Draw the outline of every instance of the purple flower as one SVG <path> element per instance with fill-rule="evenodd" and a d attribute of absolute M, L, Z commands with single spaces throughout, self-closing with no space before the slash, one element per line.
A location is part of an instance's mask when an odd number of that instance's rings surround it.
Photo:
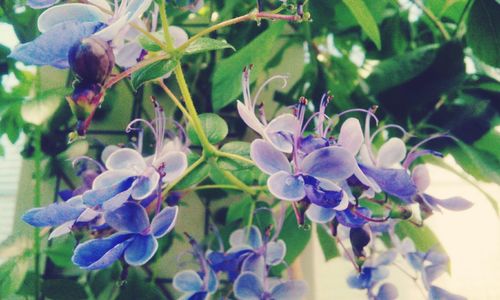
<path fill-rule="evenodd" d="M 271 175 L 267 182 L 269 190 L 274 196 L 280 199 L 290 201 L 298 201 L 306 198 L 314 204 L 325 207 L 341 209 L 345 209 L 348 201 L 342 192 L 340 187 L 333 182 L 344 180 L 351 176 L 356 162 L 353 156 L 345 149 L 335 146 L 326 147 L 314 151 L 310 153 L 300 161 L 295 160 L 293 171 L 290 163 L 284 154 L 275 149 L 271 144 L 261 139 L 258 139 L 252 142 L 251 147 L 250 156 L 257 166 L 265 173 Z"/>
<path fill-rule="evenodd" d="M 347 281 L 350 287 L 358 289 L 371 289 L 379 282 L 388 277 L 390 271 L 385 267 L 391 263 L 395 260 L 397 252 L 393 251 L 388 251 L 383 253 L 374 259 L 369 259 L 363 266 L 360 271 L 350 276 Z"/>
<path fill-rule="evenodd" d="M 217 290 L 218 286 L 218 281 L 215 272 L 211 269 L 209 267 L 207 273 L 201 272 L 196 272 L 192 270 L 185 270 L 180 272 L 176 274 L 173 280 L 173 285 L 176 290 L 183 292 L 183 296 L 178 299 L 195 300 L 200 300 L 209 299 L 210 295 L 214 294 Z"/>
<path fill-rule="evenodd" d="M 244 300 L 259 300 L 263 299 L 286 300 L 302 299 L 305 295 L 307 291 L 307 285 L 302 281 L 292 280 L 274 284 L 267 278 L 263 279 L 251 272 L 243 272 L 236 280 L 234 284 L 234 294 L 237 299 Z"/>
<path fill-rule="evenodd" d="M 144 264 L 152 258 L 158 247 L 157 239 L 162 237 L 172 230 L 175 224 L 178 213 L 178 207 L 166 207 L 157 214 L 150 223 L 146 210 L 141 206 L 134 202 L 127 202 L 117 209 L 113 211 L 106 212 L 104 216 L 106 223 L 118 232 L 106 238 L 90 240 L 81 244 L 76 247 L 72 260 L 76 265 L 84 269 L 92 270 L 105 268 L 123 256 L 127 263 L 134 266 L 139 266 Z"/>

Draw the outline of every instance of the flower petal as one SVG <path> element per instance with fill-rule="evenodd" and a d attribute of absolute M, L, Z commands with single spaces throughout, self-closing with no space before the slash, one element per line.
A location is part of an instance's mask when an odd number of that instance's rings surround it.
<path fill-rule="evenodd" d="M 32 8 L 35 9 L 40 9 L 49 7 L 56 3 L 59 0 L 28 0 L 26 4 Z"/>
<path fill-rule="evenodd" d="M 145 163 L 144 159 L 139 152 L 133 149 L 125 148 L 116 151 L 109 155 L 109 156 L 105 163 L 107 169 L 112 170 L 119 170 L 126 169 L 135 171 L 137 175 L 138 174 L 144 171 L 147 167 L 146 163 Z"/>
<path fill-rule="evenodd" d="M 428 289 L 431 284 L 431 283 L 439 277 L 444 273 L 446 272 L 446 268 L 447 268 L 446 264 L 432 264 L 434 265 L 427 266 L 425 267 L 422 275 L 423 277 L 423 281 Z"/>
<path fill-rule="evenodd" d="M 360 168 L 358 164 L 357 163 L 354 169 L 354 176 L 364 185 L 370 188 L 375 192 L 377 193 L 381 192 L 381 190 L 377 183 L 373 180 L 372 179 L 367 177 Z"/>
<path fill-rule="evenodd" d="M 31 209 L 25 213 L 22 217 L 23 221 L 33 226 L 37 227 L 54 226 L 58 226 L 71 220 L 75 221 L 86 208 L 81 206 L 75 207 L 65 202 L 51 204 L 45 207 Z"/>
<path fill-rule="evenodd" d="M 71 220 L 67 222 L 66 222 L 52 230 L 48 238 L 50 240 L 57 237 L 64 235 L 70 232 L 72 228 L 75 223 L 75 221 Z"/>
<path fill-rule="evenodd" d="M 120 258 L 128 245 L 133 234 L 125 234 L 117 233 L 107 238 L 101 239 L 93 239 L 78 245 L 75 249 L 72 259 L 73 263 L 81 268 L 89 270 L 101 269 L 107 267 Z"/>
<path fill-rule="evenodd" d="M 433 196 L 434 201 L 440 206 L 449 210 L 456 211 L 460 211 L 468 209 L 472 207 L 473 203 L 461 197 L 454 197 L 445 199 L 441 199 L 435 198 Z M 426 197 L 430 196 L 426 194 Z"/>
<path fill-rule="evenodd" d="M 127 263 L 133 266 L 140 266 L 144 264 L 150 260 L 156 252 L 158 247 L 158 243 L 156 239 L 151 235 L 135 235 L 131 242 L 125 251 L 124 258 Z"/>
<path fill-rule="evenodd" d="M 230 236 L 229 242 L 232 248 L 242 246 L 249 246 L 253 249 L 258 250 L 262 245 L 262 238 L 260 230 L 256 226 L 252 225 L 248 231 L 246 228 L 235 230 Z"/>
<path fill-rule="evenodd" d="M 379 150 L 376 163 L 377 167 L 385 168 L 389 168 L 394 166 L 394 165 L 399 163 L 405 158 L 406 154 L 406 147 L 404 143 L 401 139 L 397 138 L 390 138 L 387 142 L 383 144 Z"/>
<path fill-rule="evenodd" d="M 380 286 L 379 290 L 375 299 L 376 300 L 393 300 L 397 299 L 399 295 L 398 292 L 397 288 L 391 283 L 384 283 L 384 284 Z"/>
<path fill-rule="evenodd" d="M 242 102 L 238 100 L 237 103 L 237 109 L 241 119 L 243 120 L 246 125 L 261 135 L 263 135 L 264 125 L 256 118 L 255 113 L 250 111 Z"/>
<path fill-rule="evenodd" d="M 135 181 L 133 186 L 131 195 L 133 199 L 138 200 L 142 200 L 146 198 L 152 194 L 158 186 L 160 178 L 160 176 L 157 171 L 152 168 L 148 168 L 147 176 L 139 176 Z"/>
<path fill-rule="evenodd" d="M 105 187 L 98 189 L 93 189 L 88 191 L 83 194 L 83 201 L 86 205 L 91 206 L 101 205 L 107 201 L 118 199 L 123 202 L 127 200 L 130 195 L 132 186 L 135 181 L 136 177 L 129 177 L 122 181 L 107 187 Z"/>
<path fill-rule="evenodd" d="M 119 231 L 122 231 L 134 233 L 140 233 L 147 229 L 150 225 L 147 213 L 145 209 L 140 205 L 135 202 L 126 202 L 120 207 L 112 211 L 107 211 L 104 216 L 106 223 L 113 228 Z"/>
<path fill-rule="evenodd" d="M 107 10 L 108 11 L 112 11 L 112 9 L 108 1 L 104 0 L 87 0 L 88 3 L 93 5 L 101 9 Z"/>
<path fill-rule="evenodd" d="M 95 6 L 81 3 L 72 3 L 68 4 L 63 4 L 52 7 L 44 11 L 38 18 L 38 29 L 42 34 L 57 25 L 66 22 L 76 22 L 80 23 L 87 22 L 96 22 L 105 23 L 108 18 L 108 16 Z"/>
<path fill-rule="evenodd" d="M 178 206 L 174 206 L 172 207 L 166 207 L 159 212 L 153 219 L 151 223 L 151 227 L 152 233 L 156 238 L 160 238 L 167 234 L 174 228 L 178 214 Z"/>
<path fill-rule="evenodd" d="M 430 177 L 429 172 L 426 166 L 422 164 L 417 166 L 412 170 L 411 174 L 411 178 L 419 192 L 423 192 L 427 189 L 430 184 Z"/>
<path fill-rule="evenodd" d="M 262 280 L 263 280 L 267 273 L 266 272 L 266 266 L 264 257 L 261 254 L 253 253 L 243 260 L 243 262 L 241 266 L 241 272 L 243 272 L 248 271 L 253 273 L 254 274 Z"/>
<path fill-rule="evenodd" d="M 292 280 L 276 285 L 271 291 L 271 299 L 276 300 L 298 300 L 303 299 L 307 291 L 307 286 L 305 282 L 297 280 Z"/>
<path fill-rule="evenodd" d="M 290 164 L 288 160 L 285 155 L 274 148 L 270 143 L 260 139 L 252 141 L 250 151 L 250 156 L 260 170 L 261 169 L 264 173 L 271 175 L 279 171 L 283 171 L 290 172 Z"/>
<path fill-rule="evenodd" d="M 201 291 L 203 286 L 203 282 L 199 275 L 195 271 L 189 270 L 185 270 L 181 272 L 176 274 L 173 279 L 173 285 L 175 289 L 184 292 L 190 292 L 188 293 L 194 292 Z"/>
<path fill-rule="evenodd" d="M 69 67 L 68 58 L 69 49 L 76 43 L 86 37 L 90 36 L 102 26 L 102 23 L 96 22 L 85 22 L 69 21 L 54 26 L 31 42 L 18 45 L 14 48 L 9 57 L 27 64 L 36 65 L 50 65 L 59 68 L 65 68 Z"/>
<path fill-rule="evenodd" d="M 357 207 L 359 208 L 353 208 L 344 210 L 342 211 L 338 211 L 337 210 L 336 217 L 339 223 L 347 227 L 352 228 L 358 228 L 364 225 L 367 221 L 366 219 L 360 216 L 352 211 L 355 209 L 358 213 L 368 217 L 370 217 L 371 213 L 368 209 L 361 207 Z"/>
<path fill-rule="evenodd" d="M 308 136 L 300 140 L 300 151 L 305 155 L 306 155 L 318 149 L 330 146 L 330 144 L 328 140 L 324 138 L 318 137 L 313 136 L 315 135 L 308 135 Z"/>
<path fill-rule="evenodd" d="M 403 169 L 381 169 L 368 167 L 361 165 L 359 165 L 361 169 L 364 173 L 370 177 L 378 184 L 381 189 L 391 195 L 395 196 L 408 203 L 412 202 L 412 198 L 417 192 L 416 187 L 407 171 Z"/>
<path fill-rule="evenodd" d="M 349 177 L 353 174 L 356 163 L 353 155 L 348 151 L 342 148 L 335 146 L 331 146 L 325 148 L 319 149 L 312 152 L 304 158 L 301 167 L 302 171 L 307 174 L 315 177 L 329 179 L 334 181 L 347 179 Z"/>
<path fill-rule="evenodd" d="M 115 49 L 114 50 L 115 61 L 117 65 L 123 68 L 129 68 L 137 64 L 142 54 L 143 50 L 142 46 L 137 42 L 129 42 Z"/>
<path fill-rule="evenodd" d="M 306 196 L 304 181 L 301 177 L 292 176 L 287 172 L 283 171 L 279 171 L 268 178 L 267 184 L 268 188 L 271 194 L 278 198 L 282 200 L 294 201 L 298 201 L 302 199 Z"/>
<path fill-rule="evenodd" d="M 360 123 L 357 118 L 349 118 L 342 124 L 337 142 L 337 145 L 349 151 L 353 155 L 355 155 L 359 152 L 360 148 L 364 141 L 363 134 Z"/>
<path fill-rule="evenodd" d="M 188 41 L 189 37 L 185 30 L 177 26 L 169 26 L 169 32 L 172 38 L 173 44 L 175 48 L 177 48 L 183 44 Z"/>
<path fill-rule="evenodd" d="M 261 280 L 254 274 L 250 272 L 243 272 L 236 280 L 234 284 L 234 294 L 237 299 L 244 300 L 261 300 L 261 297 L 264 291 Z"/>
<path fill-rule="evenodd" d="M 92 184 L 92 189 L 98 189 L 105 188 L 123 181 L 124 180 L 130 177 L 133 177 L 137 174 L 133 171 L 129 170 L 109 170 L 102 173 L 95 178 Z"/>
<path fill-rule="evenodd" d="M 306 216 L 312 221 L 316 223 L 326 223 L 331 221 L 335 216 L 335 210 L 331 208 L 326 208 L 313 204 L 311 204 L 306 211 Z"/>
<path fill-rule="evenodd" d="M 283 240 L 279 240 L 275 241 L 272 241 L 268 243 L 267 242 L 265 256 L 266 265 L 270 266 L 274 266 L 280 264 L 283 260 L 285 256 L 286 252 L 286 245 Z"/>
<path fill-rule="evenodd" d="M 340 204 L 342 200 L 344 195 L 341 189 L 334 183 L 329 180 L 324 179 L 318 180 L 311 176 L 303 176 L 304 181 L 305 185 L 305 190 L 307 198 L 313 203 L 320 206 L 327 208 L 332 208 L 336 207 Z"/>
<path fill-rule="evenodd" d="M 453 294 L 443 289 L 436 286 L 431 286 L 429 292 L 429 299 L 434 300 L 465 300 L 468 298 L 459 295 Z"/>
<path fill-rule="evenodd" d="M 153 162 L 153 166 L 158 169 L 163 165 L 163 169 L 162 170 L 165 174 L 162 181 L 171 182 L 176 179 L 184 173 L 188 166 L 187 158 L 185 153 L 178 151 L 170 151 Z"/>
<path fill-rule="evenodd" d="M 111 41 L 117 37 L 121 37 L 123 32 L 122 30 L 126 30 L 126 28 L 129 18 L 128 20 L 129 15 L 125 14 L 107 26 L 95 33 L 93 36 L 102 40 L 106 42 Z"/>
<path fill-rule="evenodd" d="M 126 10 L 126 11 L 130 16 L 128 20 L 133 21 L 137 18 L 141 17 L 151 4 L 153 0 L 130 0 L 128 4 Z"/>
<path fill-rule="evenodd" d="M 270 122 L 264 129 L 263 133 L 263 137 L 275 147 L 279 151 L 287 153 L 291 153 L 293 149 L 293 138 L 297 133 L 300 129 L 300 125 L 298 119 L 294 115 L 290 114 L 284 114 L 277 117 Z"/>
<path fill-rule="evenodd" d="M 215 293 L 217 291 L 218 285 L 218 280 L 215 272 L 211 269 L 210 269 L 208 273 L 207 291 L 211 294 Z"/>

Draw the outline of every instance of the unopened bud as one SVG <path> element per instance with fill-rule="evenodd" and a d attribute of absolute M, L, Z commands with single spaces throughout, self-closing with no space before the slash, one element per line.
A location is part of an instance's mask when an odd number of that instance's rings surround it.
<path fill-rule="evenodd" d="M 97 83 L 102 84 L 111 73 L 115 60 L 111 45 L 96 38 L 89 37 L 84 39 L 79 43 L 75 44 L 70 50 L 68 56 L 69 62 L 71 69 L 80 81 L 88 83 Z"/>
<path fill-rule="evenodd" d="M 370 232 L 366 229 L 362 227 L 358 227 L 360 228 L 352 228 L 351 227 L 349 236 L 353 251 L 356 257 L 364 257 L 365 255 L 364 251 L 364 247 L 368 245 L 371 239 L 370 236 Z"/>

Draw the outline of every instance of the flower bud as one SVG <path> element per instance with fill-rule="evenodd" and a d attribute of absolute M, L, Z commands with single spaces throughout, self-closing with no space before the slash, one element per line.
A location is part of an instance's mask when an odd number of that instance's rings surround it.
<path fill-rule="evenodd" d="M 351 228 L 349 234 L 350 240 L 352 247 L 353 252 L 356 257 L 363 257 L 365 256 L 364 247 L 368 245 L 371 239 L 370 236 L 370 232 L 366 229 L 362 227 L 358 227 L 360 228 Z"/>
<path fill-rule="evenodd" d="M 74 90 L 71 96 L 66 97 L 69 105 L 78 122 L 76 130 L 78 136 L 84 136 L 86 132 L 95 111 L 101 102 L 103 96 L 102 92 L 102 88 L 100 84 L 88 84 L 84 82 L 81 82 L 76 85 Z M 70 135 L 70 140 L 74 140 L 77 136 L 73 135 L 73 139 Z"/>
<path fill-rule="evenodd" d="M 84 39 L 79 43 L 75 44 L 69 51 L 68 58 L 71 69 L 80 81 L 88 83 L 97 83 L 102 84 L 111 73 L 115 60 L 111 45 L 96 38 L 89 37 Z"/>

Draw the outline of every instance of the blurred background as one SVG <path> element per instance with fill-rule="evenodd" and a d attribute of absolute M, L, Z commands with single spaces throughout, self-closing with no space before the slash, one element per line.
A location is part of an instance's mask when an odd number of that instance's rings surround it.
<path fill-rule="evenodd" d="M 359 16 L 341 0 L 313 0 L 306 3 L 306 13 L 310 13 L 312 22 L 288 24 L 268 21 L 243 23 L 214 32 L 211 37 L 225 39 L 237 49 L 190 56 L 183 65 L 198 111 L 217 112 L 229 123 L 229 140 L 250 140 L 256 136 L 245 126 L 236 113 L 235 100 L 241 97 L 241 69 L 248 64 L 253 63 L 252 90 L 256 90 L 271 75 L 282 74 L 290 76 L 285 89 L 279 83 L 271 84 L 260 97 L 269 116 L 285 110 L 302 96 L 309 99 L 311 112 L 318 106 L 322 94 L 328 90 L 335 96 L 327 113 L 331 115 L 352 108 L 367 108 L 379 104 L 377 113 L 383 124 L 396 123 L 406 128 L 414 137 L 407 142 L 414 144 L 429 134 L 447 132 L 459 139 L 459 143 L 444 139 L 431 142 L 428 146 L 446 155 L 443 161 L 427 160 L 433 181 L 429 192 L 438 197 L 461 196 L 475 203 L 472 208 L 463 212 L 447 212 L 429 217 L 425 222 L 451 259 L 451 273 L 439 279 L 438 285 L 470 299 L 500 299 L 500 229 L 498 215 L 500 188 L 500 55 L 500 4 L 494 0 L 364 0 L 370 15 Z M 66 136 L 76 124 L 64 97 L 71 92 L 72 76 L 69 72 L 48 67 L 27 66 L 6 57 L 16 44 L 33 40 L 39 33 L 35 25 L 40 12 L 25 6 L 24 1 L 0 0 L 0 242 L 0 277 L 10 274 L 10 281 L 0 280 L 0 299 L 26 299 L 32 292 L 31 252 L 33 229 L 20 221 L 20 215 L 39 200 L 45 205 L 57 200 L 59 191 L 82 184 L 71 166 L 70 159 L 83 155 L 98 157 L 104 145 L 133 142 L 136 137 L 124 133 L 125 126 L 136 117 L 149 118 L 152 114 L 149 97 L 155 94 L 170 116 L 180 119 L 181 115 L 156 85 L 146 84 L 135 93 L 126 81 L 109 90 L 86 139 L 68 145 Z M 88 274 L 72 266 L 70 259 L 74 238 L 68 237 L 43 245 L 44 294 L 50 299 L 84 299 L 91 293 L 107 298 L 99 281 L 116 280 L 116 270 Z M 352 271 L 350 264 L 341 257 L 330 257 L 326 260 L 315 230 L 308 233 L 311 241 L 293 266 L 308 282 L 311 289 L 307 299 L 357 299 L 365 294 L 347 287 L 346 278 Z M 176 233 L 187 231 L 200 240 L 207 236 L 209 224 L 226 227 L 228 207 L 242 196 L 232 191 L 188 194 L 180 211 L 186 216 L 176 228 Z M 184 8 L 187 3 L 170 3 L 168 7 L 172 24 L 183 28 L 191 35 L 212 24 L 247 13 L 256 7 L 256 1 L 206 1 L 196 14 Z M 164 255 L 148 269 L 132 271 L 129 281 L 139 278 L 166 278 L 161 284 L 170 296 L 176 297 L 169 280 L 181 268 L 176 254 L 187 251 L 186 242 L 179 238 L 171 238 L 164 245 Z M 398 286 L 401 299 L 421 299 L 420 291 L 411 280 L 394 268 L 390 278 Z M 168 297 L 148 280 L 137 280 L 137 284 L 119 295 L 120 299 L 134 299 L 134 291 L 156 298 Z M 261 1 L 266 11 L 280 7 L 282 1 Z M 169 78 L 165 83 L 178 95 L 177 85 Z M 16 268 L 7 269 L 5 262 L 16 257 Z M 34 193 L 37 182 L 42 184 L 40 196 Z M 212 181 L 208 170 L 200 180 Z M 203 227 L 193 221 L 206 220 Z"/>

